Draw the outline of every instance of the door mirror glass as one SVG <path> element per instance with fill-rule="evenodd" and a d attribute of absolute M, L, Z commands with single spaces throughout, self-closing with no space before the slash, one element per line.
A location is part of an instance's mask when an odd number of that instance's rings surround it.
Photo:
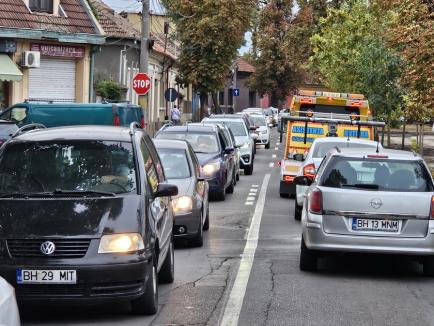
<path fill-rule="evenodd" d="M 178 188 L 176 185 L 164 183 L 159 183 L 158 186 L 157 190 L 155 193 L 155 197 L 170 197 L 178 195 Z"/>
<path fill-rule="evenodd" d="M 312 184 L 313 180 L 305 176 L 298 176 L 293 180 L 294 184 L 302 186 L 310 186 Z"/>
<path fill-rule="evenodd" d="M 304 159 L 305 159 L 303 154 L 294 154 L 293 159 L 297 161 L 304 161 Z"/>

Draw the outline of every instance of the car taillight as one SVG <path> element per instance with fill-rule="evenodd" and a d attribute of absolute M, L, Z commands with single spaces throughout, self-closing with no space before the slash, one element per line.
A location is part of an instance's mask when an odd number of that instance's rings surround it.
<path fill-rule="evenodd" d="M 431 211 L 430 215 L 430 219 L 434 219 L 434 196 L 432 196 L 431 204 L 431 208 L 430 212 Z"/>
<path fill-rule="evenodd" d="M 303 175 L 304 175 L 310 178 L 315 178 L 316 172 L 315 165 L 313 164 L 307 164 L 303 169 Z"/>
<path fill-rule="evenodd" d="M 145 121 L 144 116 L 142 116 L 140 122 L 141 127 L 142 129 L 145 128 Z"/>
<path fill-rule="evenodd" d="M 285 175 L 283 179 L 284 179 L 285 182 L 293 182 L 295 178 L 295 176 L 293 176 Z"/>
<path fill-rule="evenodd" d="M 311 190 L 309 196 L 309 211 L 314 214 L 322 214 L 322 193 L 319 189 L 315 188 Z"/>
<path fill-rule="evenodd" d="M 120 120 L 119 116 L 115 116 L 113 123 L 114 123 L 114 126 L 120 126 Z"/>

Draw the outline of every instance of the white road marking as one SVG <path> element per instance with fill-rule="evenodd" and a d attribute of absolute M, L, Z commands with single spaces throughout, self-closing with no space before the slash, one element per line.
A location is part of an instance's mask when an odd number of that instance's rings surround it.
<path fill-rule="evenodd" d="M 246 201 L 253 201 L 257 198 L 254 197 L 247 197 Z"/>
<path fill-rule="evenodd" d="M 246 201 L 245 204 L 247 206 L 253 206 L 254 204 L 254 202 Z"/>
<path fill-rule="evenodd" d="M 258 185 L 253 185 L 250 187 L 257 188 L 260 186 Z"/>
<path fill-rule="evenodd" d="M 280 142 L 276 142 L 276 146 L 281 144 L 280 143 Z"/>
<path fill-rule="evenodd" d="M 273 153 L 272 158 L 277 158 L 277 156 L 278 155 L 274 154 Z"/>
<path fill-rule="evenodd" d="M 269 165 L 270 168 L 273 168 L 275 163 L 274 162 L 270 162 Z"/>
<path fill-rule="evenodd" d="M 280 149 L 277 147 L 275 147 L 275 150 L 278 151 Z"/>
<path fill-rule="evenodd" d="M 251 192 L 247 195 L 250 197 L 251 196 L 256 196 L 257 193 Z"/>
<path fill-rule="evenodd" d="M 251 189 L 248 191 L 252 192 L 256 192 L 259 190 L 257 189 Z"/>
<path fill-rule="evenodd" d="M 270 178 L 270 174 L 266 174 L 264 178 L 249 230 L 245 247 L 242 256 L 236 278 L 230 293 L 230 295 L 225 307 L 224 312 L 219 325 L 224 326 L 237 326 L 250 274 L 253 264 L 258 241 L 260 226 L 266 199 L 266 193 Z"/>

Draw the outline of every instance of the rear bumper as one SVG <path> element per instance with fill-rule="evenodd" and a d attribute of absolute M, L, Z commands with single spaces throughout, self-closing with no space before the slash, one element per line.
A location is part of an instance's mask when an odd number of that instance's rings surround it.
<path fill-rule="evenodd" d="M 284 194 L 293 195 L 296 193 L 296 185 L 292 182 L 286 182 L 281 180 L 280 183 L 280 190 L 279 188 L 280 194 Z"/>
<path fill-rule="evenodd" d="M 152 269 L 151 270 L 152 259 L 134 263 L 102 265 L 87 265 L 83 266 L 71 265 L 54 266 L 46 265 L 18 265 L 2 265 L 0 268 L 0 275 L 6 279 L 15 288 L 18 301 L 23 303 L 48 304 L 87 304 L 109 302 L 130 301 L 138 298 L 144 294 L 147 281 Z M 72 285 L 68 284 L 63 285 L 59 284 L 17 284 L 16 277 L 16 268 L 36 270 L 59 269 L 76 270 L 77 276 L 77 284 Z"/>
<path fill-rule="evenodd" d="M 434 221 L 429 221 L 428 233 L 425 237 L 415 238 L 384 237 L 359 235 L 348 235 L 332 234 L 324 232 L 322 222 L 322 217 L 319 215 L 311 214 L 303 211 L 302 223 L 303 225 L 303 237 L 306 245 L 309 249 L 322 251 L 337 252 L 351 252 L 374 253 L 396 254 L 415 255 L 434 255 Z M 309 214 L 309 220 L 307 220 L 306 215 Z"/>

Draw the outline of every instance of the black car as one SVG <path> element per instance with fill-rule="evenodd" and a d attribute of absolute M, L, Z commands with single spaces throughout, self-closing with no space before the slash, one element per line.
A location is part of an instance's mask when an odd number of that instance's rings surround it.
<path fill-rule="evenodd" d="M 9 139 L 10 139 L 13 134 L 19 130 L 18 126 L 13 122 L 12 121 L 0 120 L 0 146 Z"/>
<path fill-rule="evenodd" d="M 171 206 L 171 196 L 177 196 L 177 186 L 167 184 L 162 166 L 152 141 L 146 133 L 134 123 L 130 128 L 93 126 L 83 127 L 68 127 L 29 131 L 11 139 L 2 148 L 0 158 L 0 275 L 15 287 L 18 301 L 23 302 L 50 304 L 57 303 L 89 303 L 126 300 L 131 302 L 133 312 L 148 314 L 156 313 L 158 306 L 158 291 L 157 282 L 174 282 L 173 226 L 173 214 Z"/>
<path fill-rule="evenodd" d="M 201 247 L 203 244 L 203 230 L 209 230 L 209 206 L 208 197 L 209 187 L 208 183 L 201 174 L 201 168 L 197 158 L 191 146 L 187 141 L 156 139 L 154 141 L 162 162 L 166 176 L 171 184 L 175 184 L 178 188 L 178 196 L 172 199 L 172 204 L 175 222 L 174 231 L 175 238 L 182 239 L 188 239 L 194 246 Z"/>
<path fill-rule="evenodd" d="M 234 148 L 230 146 L 222 131 L 217 126 L 207 125 L 188 125 L 182 126 L 167 127 L 162 129 L 156 134 L 155 138 L 160 139 L 186 140 L 190 143 L 202 167 L 203 172 L 209 184 L 210 194 L 219 200 L 225 200 L 226 193 L 233 193 L 236 180 L 235 163 L 234 152 Z"/>

